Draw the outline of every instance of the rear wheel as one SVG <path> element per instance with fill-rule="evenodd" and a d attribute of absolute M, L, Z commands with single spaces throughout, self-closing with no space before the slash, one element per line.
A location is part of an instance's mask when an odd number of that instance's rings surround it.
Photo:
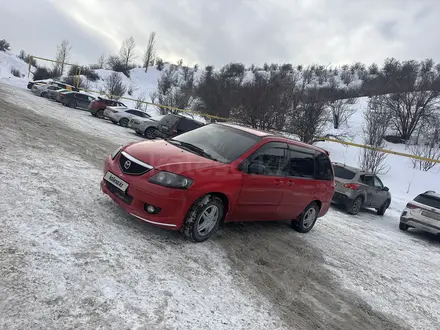
<path fill-rule="evenodd" d="M 97 111 L 96 116 L 101 119 L 105 118 L 104 117 L 104 110 L 101 109 Z"/>
<path fill-rule="evenodd" d="M 124 127 L 128 127 L 129 121 L 127 118 L 122 118 L 121 120 L 120 118 L 119 124 Z"/>
<path fill-rule="evenodd" d="M 361 197 L 357 197 L 357 198 L 347 205 L 347 212 L 352 215 L 354 215 L 358 214 L 362 206 L 363 200 Z"/>
<path fill-rule="evenodd" d="M 155 129 L 154 127 L 149 127 L 145 130 L 144 135 L 145 137 L 149 139 L 154 139 L 156 138 Z"/>
<path fill-rule="evenodd" d="M 408 225 L 401 222 L 399 224 L 399 229 L 403 231 L 407 231 L 409 227 Z"/>
<path fill-rule="evenodd" d="M 292 220 L 291 223 L 293 228 L 297 231 L 301 233 L 307 233 L 313 228 L 319 213 L 319 209 L 318 205 L 314 202 L 307 206 L 303 212 L 300 216 L 298 220 Z"/>
<path fill-rule="evenodd" d="M 390 204 L 390 201 L 388 200 L 387 199 L 377 211 L 377 214 L 381 216 L 383 216 L 385 213 Z"/>
<path fill-rule="evenodd" d="M 46 97 L 47 96 L 47 92 L 43 92 L 39 95 L 42 97 Z"/>
<path fill-rule="evenodd" d="M 77 106 L 77 102 L 72 100 L 70 101 L 69 101 L 67 105 L 72 108 L 76 108 Z"/>
<path fill-rule="evenodd" d="M 195 202 L 190 209 L 185 218 L 181 231 L 184 236 L 195 242 L 201 242 L 206 240 L 212 236 L 217 231 L 224 216 L 224 205 L 221 199 L 217 197 L 209 195 L 206 195 Z"/>

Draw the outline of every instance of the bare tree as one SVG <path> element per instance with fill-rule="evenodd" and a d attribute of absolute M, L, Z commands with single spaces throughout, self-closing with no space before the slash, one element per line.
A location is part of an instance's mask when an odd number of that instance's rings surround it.
<path fill-rule="evenodd" d="M 126 71 L 130 70 L 129 69 L 129 65 L 132 60 L 136 58 L 136 54 L 135 50 L 136 44 L 134 39 L 132 36 L 125 40 L 124 40 L 122 44 L 119 52 L 119 56 L 124 65 Z"/>
<path fill-rule="evenodd" d="M 124 95 L 126 91 L 126 87 L 125 87 L 119 74 L 115 72 L 112 73 L 112 74 L 105 79 L 105 92 L 107 96 L 113 99 L 117 100 L 121 99 L 119 98 Z"/>
<path fill-rule="evenodd" d="M 149 71 L 148 70 L 148 67 L 154 63 L 155 53 L 155 37 L 156 33 L 155 32 L 151 32 L 149 38 L 146 50 L 145 51 L 143 61 L 144 62 L 143 64 L 145 68 L 145 72 Z"/>
<path fill-rule="evenodd" d="M 321 136 L 324 132 L 325 127 L 328 122 L 329 118 L 327 110 L 328 102 L 323 100 L 322 96 L 320 94 L 320 89 L 317 85 L 313 87 L 309 87 L 305 90 L 300 103 L 291 113 L 291 117 L 289 125 L 289 130 L 293 133 L 299 136 L 302 142 L 310 143 L 313 142 L 316 136 Z"/>
<path fill-rule="evenodd" d="M 146 92 L 145 90 L 139 94 L 136 100 L 135 107 L 135 109 L 146 110 L 147 108 L 147 104 L 145 103 L 146 99 Z"/>
<path fill-rule="evenodd" d="M 339 129 L 341 125 L 346 124 L 348 120 L 355 112 L 353 105 L 357 104 L 356 103 L 357 99 L 354 98 L 342 99 L 331 101 L 328 104 L 330 110 L 332 115 L 334 128 Z"/>
<path fill-rule="evenodd" d="M 362 169 L 370 171 L 376 174 L 385 173 L 389 170 L 384 162 L 387 156 L 386 154 L 376 149 L 380 149 L 385 147 L 384 135 L 389 126 L 391 118 L 390 114 L 386 110 L 385 104 L 383 96 L 375 96 L 370 99 L 368 106 L 363 115 L 364 121 L 362 132 L 364 143 L 369 146 L 375 149 L 367 149 L 365 148 L 361 150 L 359 161 L 359 164 Z"/>
<path fill-rule="evenodd" d="M 55 70 L 58 71 L 59 75 L 62 75 L 64 72 L 64 68 L 65 62 L 66 62 L 70 59 L 72 47 L 67 40 L 63 40 L 57 47 L 56 57 L 56 61 L 58 62 L 55 66 Z"/>
<path fill-rule="evenodd" d="M 103 69 L 105 64 L 105 56 L 104 54 L 100 54 L 102 55 L 98 58 L 98 62 L 97 64 L 100 69 Z"/>
<path fill-rule="evenodd" d="M 440 160 L 440 113 L 433 113 L 430 117 L 425 119 L 420 126 L 419 134 L 416 141 L 414 145 L 410 145 L 409 148 L 410 152 L 414 155 L 426 158 L 425 160 L 419 159 L 411 159 L 414 168 L 418 168 L 419 170 L 428 171 L 434 167 L 438 163 L 427 159 Z M 420 132 L 423 131 L 423 136 Z"/>

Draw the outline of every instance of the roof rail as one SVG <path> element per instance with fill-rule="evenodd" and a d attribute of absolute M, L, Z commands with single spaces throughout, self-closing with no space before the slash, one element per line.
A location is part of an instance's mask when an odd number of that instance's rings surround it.
<path fill-rule="evenodd" d="M 425 191 L 425 194 L 433 193 L 437 193 L 433 190 L 427 190 L 429 191 Z"/>

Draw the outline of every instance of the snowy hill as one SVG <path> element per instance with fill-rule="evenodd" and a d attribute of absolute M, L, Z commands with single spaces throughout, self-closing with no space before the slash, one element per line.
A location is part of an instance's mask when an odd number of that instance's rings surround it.
<path fill-rule="evenodd" d="M 408 201 L 421 192 L 428 190 L 440 191 L 440 165 L 436 166 L 427 173 L 413 168 L 410 158 L 393 155 L 388 155 L 385 162 L 389 169 L 387 173 L 380 176 L 385 185 L 389 187 L 393 198 L 390 211 L 400 212 Z M 146 101 L 151 101 L 150 95 L 157 90 L 157 81 L 169 67 L 168 63 L 161 72 L 154 67 L 149 67 L 147 74 L 143 68 L 135 68 L 130 71 L 130 79 L 122 73 L 118 73 L 126 87 L 132 89 L 132 95 L 125 93 L 125 97 L 136 99 L 144 95 Z M 0 80 L 9 84 L 24 88 L 28 82 L 27 75 L 28 64 L 10 52 L 0 52 Z M 363 120 L 362 115 L 367 106 L 368 97 L 357 98 L 356 111 L 349 119 L 346 125 L 341 126 L 340 130 L 335 130 L 329 125 L 327 129 L 327 133 L 337 134 L 343 131 L 353 137 L 353 142 L 362 144 L 362 128 Z M 332 161 L 344 163 L 348 165 L 357 166 L 361 149 L 332 142 L 319 142 L 318 145 L 330 152 Z M 114 72 L 110 70 L 101 69 L 96 71 L 100 78 L 94 82 L 90 82 L 89 89 L 99 91 L 104 90 L 105 79 Z M 407 153 L 411 153 L 405 145 L 387 143 L 385 148 L 396 151 Z M 266 72 L 257 70 L 251 71 L 247 69 L 244 80 L 250 80 L 255 72 Z M 17 68 L 24 77 L 14 77 L 10 72 L 12 67 Z M 157 114 L 156 107 L 148 106 L 146 110 L 153 115 Z M 196 82 L 200 78 L 202 70 L 198 70 L 193 77 Z M 343 77 L 337 76 L 337 82 L 339 86 L 344 86 Z M 359 79 L 353 79 L 347 86 L 359 85 Z M 135 102 L 123 100 L 129 106 L 134 106 Z"/>

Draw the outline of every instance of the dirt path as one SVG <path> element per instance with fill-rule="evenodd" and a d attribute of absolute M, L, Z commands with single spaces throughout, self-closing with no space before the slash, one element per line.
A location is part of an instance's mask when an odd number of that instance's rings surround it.
<path fill-rule="evenodd" d="M 230 274 L 234 283 L 243 288 L 244 292 L 255 290 L 273 305 L 266 318 L 274 319 L 271 325 L 264 325 L 264 329 L 279 329 L 284 327 L 279 318 L 291 329 L 405 329 L 389 317 L 371 309 L 369 305 L 350 293 L 342 289 L 331 272 L 326 268 L 324 259 L 301 235 L 292 231 L 286 223 L 247 224 L 229 224 L 209 243 L 205 243 L 205 248 L 219 246 L 227 255 L 231 267 Z M 117 147 L 116 143 L 74 130 L 60 121 L 38 115 L 17 105 L 5 102 L 3 98 L 4 86 L 0 85 L 0 152 L 10 152 L 17 148 L 27 147 L 35 149 L 44 148 L 56 150 L 61 149 L 65 152 L 79 158 L 97 170 L 101 170 L 103 158 Z M 1 290 L 15 296 L 11 299 L 15 306 L 0 303 L 0 308 L 7 308 L 9 317 L 24 317 L 19 310 L 21 304 L 29 309 L 29 296 L 24 295 L 20 285 L 33 286 L 47 286 L 51 283 L 25 283 L 19 278 L 25 276 L 24 270 L 20 265 L 37 266 L 40 250 L 31 248 L 32 253 L 20 253 L 20 246 L 8 246 L 0 244 L 0 277 L 7 282 Z M 111 307 L 90 297 L 81 302 L 76 315 L 87 316 L 89 326 L 100 327 L 112 327 L 111 322 L 116 316 L 107 314 Z M 199 249 L 196 245 L 188 245 L 183 243 L 180 237 L 167 233 L 149 237 L 150 243 L 166 250 L 169 244 L 182 246 L 177 249 L 187 249 L 186 258 L 191 258 L 192 251 Z M 155 324 L 158 329 L 191 328 L 197 327 L 199 323 L 187 324 L 167 324 L 165 319 L 174 313 L 169 313 L 139 327 L 152 329 Z M 260 329 L 263 325 L 252 324 L 237 326 L 224 320 L 224 329 Z M 0 241 L 16 229 L 11 222 L 2 222 L 0 233 Z M 209 263 L 209 259 L 201 262 L 203 272 L 212 272 L 211 276 L 216 276 L 215 265 Z M 64 312 L 58 315 L 59 318 L 74 318 L 75 314 L 64 305 Z M 46 306 L 60 304 L 63 308 L 63 299 L 48 300 Z M 138 234 L 149 227 L 143 224 L 135 224 L 132 228 L 139 230 Z M 139 317 L 144 312 L 133 306 L 128 310 Z M 28 320 L 20 324 L 38 328 L 42 326 Z M 115 217 L 124 217 L 123 213 L 115 208 Z M 72 327 L 84 327 L 84 322 L 82 325 L 70 320 Z M 164 305 L 156 308 L 165 308 L 170 299 L 164 299 Z M 124 282 L 118 281 L 118 285 L 110 290 L 117 290 Z M 60 241 L 68 238 L 58 232 Z M 115 242 L 115 245 L 131 244 L 127 242 Z M 0 161 L 0 175 L 5 164 Z M 182 309 L 195 308 L 190 306 L 178 306 Z M 164 292 L 165 298 L 174 293 Z M 259 312 L 254 305 L 252 313 Z M 88 262 L 98 262 L 92 258 Z M 45 328 L 52 328 L 47 323 Z M 78 267 L 79 272 L 85 269 Z M 135 285 L 128 281 L 127 285 Z M 122 227 L 118 230 L 127 230 Z M 68 213 L 67 208 L 63 213 Z"/>

